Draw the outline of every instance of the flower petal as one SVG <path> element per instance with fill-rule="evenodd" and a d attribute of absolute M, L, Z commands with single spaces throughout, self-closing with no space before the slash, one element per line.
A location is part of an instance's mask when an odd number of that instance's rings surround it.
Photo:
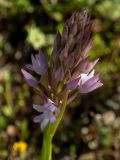
<path fill-rule="evenodd" d="M 49 119 L 44 119 L 41 124 L 41 130 L 43 130 L 47 125 L 49 121 Z"/>
<path fill-rule="evenodd" d="M 77 70 L 78 70 L 83 73 L 89 73 L 93 68 L 96 64 L 98 62 L 99 58 L 91 62 L 90 62 L 88 57 L 84 59 L 79 63 L 79 64 L 76 69 Z"/>
<path fill-rule="evenodd" d="M 44 103 L 44 108 L 48 110 L 49 111 L 53 112 L 57 115 L 58 115 L 60 111 L 59 108 L 57 108 L 54 104 L 54 102 L 50 99 L 48 97 L 48 101 L 45 105 Z"/>
<path fill-rule="evenodd" d="M 95 83 L 94 85 L 90 87 L 88 91 L 90 92 L 99 88 L 103 86 L 103 83 L 99 82 Z M 88 93 L 88 92 L 87 91 L 87 93 Z"/>
<path fill-rule="evenodd" d="M 38 83 L 38 81 L 29 73 L 23 69 L 21 69 L 22 74 L 23 74 L 25 79 L 28 83 L 28 84 L 32 86 L 36 86 Z"/>
<path fill-rule="evenodd" d="M 67 84 L 67 89 L 74 89 L 78 86 L 80 79 L 80 77 L 77 78 L 71 81 Z"/>
<path fill-rule="evenodd" d="M 99 80 L 99 75 L 96 75 L 92 77 L 83 83 L 81 83 L 79 89 L 81 94 L 82 93 L 87 93 L 92 91 L 102 86 L 103 85 Z"/>
<path fill-rule="evenodd" d="M 95 70 L 93 70 L 88 74 L 83 74 L 79 75 L 81 76 L 80 84 L 83 84 L 84 83 L 91 78 L 94 77 Z"/>
<path fill-rule="evenodd" d="M 92 91 L 98 89 L 96 88 L 100 88 L 103 84 L 101 82 L 97 82 L 91 86 L 87 86 L 83 85 L 84 86 L 80 87 L 80 91 L 79 89 L 80 93 L 88 93 Z"/>
<path fill-rule="evenodd" d="M 92 77 L 86 81 L 85 81 L 83 85 L 90 86 L 97 82 L 99 79 L 99 75 L 98 74 Z"/>
<path fill-rule="evenodd" d="M 33 54 L 31 57 L 32 61 L 32 65 L 34 70 L 37 74 L 42 75 L 46 72 L 48 67 L 48 63 L 45 57 L 40 50 L 38 55 L 37 53 L 34 58 Z"/>
<path fill-rule="evenodd" d="M 56 121 L 56 120 L 55 116 L 51 116 L 50 121 L 53 125 Z"/>
<path fill-rule="evenodd" d="M 51 110 L 49 111 L 54 112 L 56 108 L 52 103 L 48 102 L 44 105 L 45 109 Z"/>
<path fill-rule="evenodd" d="M 41 121 L 45 118 L 44 114 L 40 114 L 42 115 L 39 115 L 35 117 L 34 117 L 33 121 L 36 123 L 40 122 Z"/>
<path fill-rule="evenodd" d="M 64 75 L 64 71 L 62 67 L 59 67 L 55 73 L 55 79 L 57 83 L 61 81 L 63 79 Z"/>
<path fill-rule="evenodd" d="M 84 56 L 85 57 L 87 53 L 91 50 L 92 46 L 92 43 L 90 39 L 87 45 L 84 49 L 81 54 L 81 56 Z"/>
<path fill-rule="evenodd" d="M 38 54 L 36 54 L 36 60 L 37 58 L 39 62 L 44 70 L 47 70 L 48 66 L 48 62 L 41 50 L 40 49 Z"/>
<path fill-rule="evenodd" d="M 40 75 L 41 75 L 41 66 L 40 65 L 33 55 L 31 56 L 33 68 L 36 73 Z"/>
<path fill-rule="evenodd" d="M 39 112 L 44 112 L 45 110 L 44 106 L 43 105 L 39 105 L 33 104 L 33 109 L 34 109 Z"/>

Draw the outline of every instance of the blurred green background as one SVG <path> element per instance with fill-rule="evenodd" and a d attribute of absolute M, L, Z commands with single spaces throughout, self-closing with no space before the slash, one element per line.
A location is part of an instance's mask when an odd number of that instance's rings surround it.
<path fill-rule="evenodd" d="M 93 59 L 100 56 L 100 60 L 96 67 L 96 71 L 100 73 L 102 81 L 104 85 L 102 88 L 89 94 L 78 97 L 68 108 L 64 117 L 63 122 L 60 126 L 54 138 L 53 147 L 53 160 L 120 160 L 120 0 L 0 0 L 0 160 L 38 160 L 42 142 L 42 134 L 38 124 L 33 124 L 33 118 L 37 113 L 32 110 L 32 103 L 38 101 L 39 96 L 35 94 L 31 88 L 27 85 L 22 76 L 20 70 L 26 63 L 30 62 L 31 53 L 37 53 L 38 49 L 41 48 L 49 59 L 52 50 L 52 46 L 55 34 L 59 30 L 61 33 L 65 20 L 69 18 L 74 11 L 80 11 L 87 7 L 91 9 L 93 47 L 89 54 Z"/>

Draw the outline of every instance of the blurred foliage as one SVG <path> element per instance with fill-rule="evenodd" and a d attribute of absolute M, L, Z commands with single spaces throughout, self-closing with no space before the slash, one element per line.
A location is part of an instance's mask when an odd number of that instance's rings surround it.
<path fill-rule="evenodd" d="M 32 103 L 34 102 L 39 103 L 39 96 L 33 93 L 32 89 L 26 84 L 19 70 L 27 63 L 30 62 L 31 53 L 37 53 L 40 47 L 45 53 L 48 58 L 49 58 L 52 51 L 52 45 L 54 40 L 55 34 L 58 30 L 61 32 L 65 21 L 74 11 L 78 10 L 80 11 L 87 7 L 91 9 L 93 49 L 89 52 L 91 59 L 95 59 L 96 57 L 100 57 L 99 65 L 97 64 L 96 69 L 100 74 L 104 84 L 103 88 L 93 93 L 81 96 L 77 99 L 69 106 L 63 121 L 54 139 L 53 146 L 53 160 L 68 160 L 77 158 L 79 160 L 120 160 L 120 76 L 120 0 L 39 0 L 0 0 L 0 159 L 4 160 L 7 159 L 11 160 L 16 159 L 26 160 L 27 159 L 35 160 L 39 159 L 40 150 L 42 142 L 42 135 L 39 126 L 33 123 L 33 118 L 35 114 L 32 108 Z M 16 150 L 15 144 L 19 146 Z M 18 151 L 22 148 L 24 152 Z"/>

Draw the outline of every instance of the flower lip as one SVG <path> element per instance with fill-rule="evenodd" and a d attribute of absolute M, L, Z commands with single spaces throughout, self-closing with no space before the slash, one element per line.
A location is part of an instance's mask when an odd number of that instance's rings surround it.
<path fill-rule="evenodd" d="M 52 100 L 48 99 L 48 102 L 43 105 L 38 105 L 34 104 L 33 107 L 36 111 L 41 112 L 41 114 L 35 117 L 33 120 L 35 123 L 41 122 L 41 128 L 42 130 L 47 126 L 48 122 L 52 123 L 53 125 L 56 121 L 56 116 L 59 114 L 60 110 L 54 105 Z"/>

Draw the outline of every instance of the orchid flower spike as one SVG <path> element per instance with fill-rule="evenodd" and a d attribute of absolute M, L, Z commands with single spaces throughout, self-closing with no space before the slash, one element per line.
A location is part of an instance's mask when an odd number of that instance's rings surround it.
<path fill-rule="evenodd" d="M 52 124 L 56 123 L 57 117 L 61 111 L 60 105 L 63 100 L 64 95 L 68 92 L 68 102 L 70 102 L 80 94 L 87 93 L 91 92 L 99 88 L 103 85 L 100 80 L 99 74 L 95 75 L 95 71 L 94 68 L 97 63 L 99 59 L 99 57 L 93 61 L 89 61 L 88 53 L 92 46 L 91 39 L 91 24 L 88 10 L 84 10 L 81 12 L 74 12 L 70 19 L 67 20 L 64 26 L 62 34 L 58 32 L 56 35 L 53 47 L 51 58 L 49 64 L 42 51 L 34 56 L 32 54 L 31 58 L 32 64 L 28 64 L 27 67 L 28 70 L 36 75 L 40 76 L 39 80 L 34 77 L 27 71 L 23 69 L 21 70 L 24 77 L 30 86 L 34 87 L 36 89 L 40 90 L 41 97 L 43 98 L 44 103 L 39 105 L 34 104 L 33 107 L 36 111 L 42 113 L 34 118 L 34 122 L 41 122 L 41 129 L 44 129 L 48 123 L 52 123 Z"/>

